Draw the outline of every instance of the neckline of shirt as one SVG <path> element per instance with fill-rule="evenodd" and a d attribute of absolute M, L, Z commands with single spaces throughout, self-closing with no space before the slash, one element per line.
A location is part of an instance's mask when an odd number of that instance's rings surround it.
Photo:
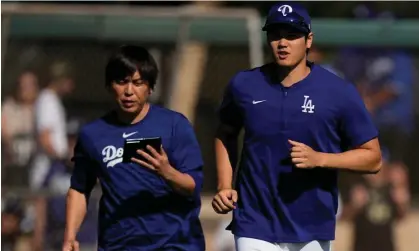
<path fill-rule="evenodd" d="M 299 81 L 287 87 L 282 84 L 281 82 L 277 82 L 276 80 L 271 77 L 267 78 L 269 79 L 269 84 L 276 89 L 278 89 L 278 87 L 282 90 L 290 90 L 298 88 L 301 86 L 303 86 L 311 82 L 312 79 L 314 74 L 313 73 L 316 67 L 317 67 L 313 62 L 307 61 L 306 62 L 307 66 L 311 67 L 310 68 L 310 72 L 306 77 Z"/>
<path fill-rule="evenodd" d="M 144 117 L 139 121 L 135 123 L 131 124 L 125 124 L 118 120 L 117 116 L 116 111 L 113 111 L 111 117 L 110 121 L 112 125 L 121 128 L 131 128 L 139 125 L 145 122 L 151 115 L 151 113 L 154 108 L 154 107 L 150 102 L 149 105 L 149 109 Z"/>

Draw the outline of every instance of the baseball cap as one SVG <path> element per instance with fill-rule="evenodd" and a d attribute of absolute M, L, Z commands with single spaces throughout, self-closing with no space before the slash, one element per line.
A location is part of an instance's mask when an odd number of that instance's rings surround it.
<path fill-rule="evenodd" d="M 271 7 L 269 12 L 264 26 L 261 30 L 266 31 L 274 25 L 283 24 L 288 24 L 301 31 L 305 33 L 311 33 L 311 19 L 306 9 L 301 5 L 297 3 L 293 2 L 280 2 Z"/>

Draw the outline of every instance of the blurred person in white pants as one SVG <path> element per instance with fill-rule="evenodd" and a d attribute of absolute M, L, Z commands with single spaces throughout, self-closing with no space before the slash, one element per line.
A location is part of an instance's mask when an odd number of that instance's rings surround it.
<path fill-rule="evenodd" d="M 36 190 L 40 189 L 44 180 L 50 169 L 53 162 L 65 159 L 67 157 L 68 149 L 66 122 L 66 113 L 61 99 L 72 92 L 74 85 L 73 81 L 68 75 L 66 64 L 58 63 L 52 66 L 51 73 L 51 80 L 45 89 L 42 90 L 35 104 L 35 122 L 37 134 L 38 147 L 37 152 L 34 158 L 29 179 L 31 189 Z M 38 197 L 35 201 L 35 208 L 36 214 L 34 234 L 34 242 L 33 251 L 39 251 L 43 250 L 46 220 L 44 212 L 46 207 L 46 202 L 44 197 Z"/>

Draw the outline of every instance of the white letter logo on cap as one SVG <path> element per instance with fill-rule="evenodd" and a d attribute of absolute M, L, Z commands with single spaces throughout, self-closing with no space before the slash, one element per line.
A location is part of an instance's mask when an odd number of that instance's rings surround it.
<path fill-rule="evenodd" d="M 282 12 L 283 16 L 287 16 L 287 14 L 291 13 L 293 10 L 291 6 L 287 5 L 283 5 L 279 7 L 278 10 L 280 12 Z"/>

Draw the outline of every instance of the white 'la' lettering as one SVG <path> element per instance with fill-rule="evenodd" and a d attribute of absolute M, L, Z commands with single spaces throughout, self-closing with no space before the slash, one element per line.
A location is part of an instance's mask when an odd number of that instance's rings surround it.
<path fill-rule="evenodd" d="M 314 113 L 314 111 L 315 105 L 312 104 L 312 100 L 311 99 L 310 100 L 308 95 L 305 95 L 304 98 L 305 98 L 304 101 L 302 108 L 302 112 L 307 113 Z"/>

